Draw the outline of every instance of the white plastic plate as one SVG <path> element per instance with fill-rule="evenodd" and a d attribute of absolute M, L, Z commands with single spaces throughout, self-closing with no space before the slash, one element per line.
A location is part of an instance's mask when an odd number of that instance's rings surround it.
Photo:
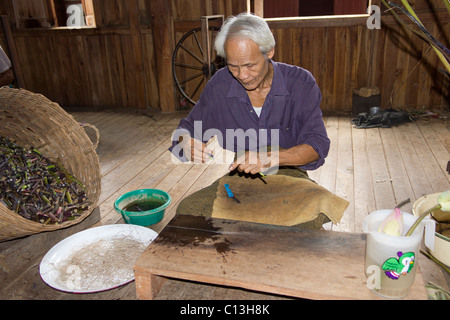
<path fill-rule="evenodd" d="M 61 241 L 48 251 L 40 263 L 40 274 L 43 281 L 52 288 L 65 292 L 76 293 L 91 293 L 104 291 L 115 288 L 133 281 L 134 275 L 130 278 L 124 279 L 120 279 L 120 283 L 116 283 L 113 285 L 106 285 L 102 282 L 97 286 L 90 286 L 88 290 L 76 286 L 70 281 L 61 281 L 60 276 L 60 272 L 57 266 L 61 266 L 73 253 L 80 250 L 86 246 L 101 240 L 105 240 L 128 239 L 137 241 L 147 246 L 159 235 L 156 232 L 148 228 L 140 226 L 128 224 L 116 224 L 92 228 L 79 232 Z M 117 258 L 120 259 L 119 255 Z"/>

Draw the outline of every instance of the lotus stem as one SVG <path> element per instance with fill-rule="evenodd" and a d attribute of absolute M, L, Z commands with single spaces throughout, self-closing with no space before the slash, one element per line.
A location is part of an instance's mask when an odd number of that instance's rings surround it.
<path fill-rule="evenodd" d="M 415 34 L 421 37 L 425 37 L 425 39 L 424 39 L 431 47 L 435 52 L 439 59 L 441 61 L 448 73 L 450 73 L 450 63 L 442 52 L 434 45 L 432 41 L 428 40 L 429 39 L 425 33 L 421 30 L 422 34 L 413 30 L 412 30 Z M 422 23 L 412 8 L 409 4 L 407 0 L 401 0 L 401 1 L 406 9 L 407 12 L 416 20 L 418 25 L 424 28 L 423 24 Z M 402 26 L 405 26 L 403 22 L 393 11 L 393 15 Z M 390 5 L 385 2 L 387 1 L 383 0 L 382 1 L 382 2 L 386 7 L 391 9 Z M 450 8 L 448 5 L 447 8 L 450 12 Z"/>
<path fill-rule="evenodd" d="M 408 231 L 405 236 L 411 236 L 414 231 L 416 228 L 425 217 L 433 211 L 441 209 L 442 205 L 438 204 L 437 205 L 430 209 L 424 212 L 415 222 Z"/>
<path fill-rule="evenodd" d="M 421 249 L 420 248 L 420 252 L 436 263 L 443 268 L 446 272 L 450 274 L 450 269 L 443 263 L 431 254 L 428 253 Z"/>

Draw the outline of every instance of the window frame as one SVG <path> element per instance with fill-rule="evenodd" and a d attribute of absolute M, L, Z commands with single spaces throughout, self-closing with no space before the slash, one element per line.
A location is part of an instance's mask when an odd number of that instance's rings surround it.
<path fill-rule="evenodd" d="M 37 5 L 40 9 L 42 16 L 40 17 L 36 17 L 36 21 L 42 25 L 38 26 L 25 26 L 27 20 L 32 22 L 34 17 L 23 17 L 20 12 L 23 8 L 19 6 L 25 2 L 23 1 L 19 4 L 17 0 L 12 1 L 16 24 L 16 28 L 19 30 L 62 30 L 85 29 L 93 29 L 97 28 L 93 0 L 86 0 L 72 1 L 75 2 L 79 2 L 76 4 L 81 4 L 84 16 L 84 25 L 76 26 L 60 26 L 58 22 L 58 16 L 62 13 L 56 9 L 57 5 L 55 4 L 55 0 L 40 0 L 40 2 L 35 1 L 34 5 Z M 62 14 L 67 14 L 64 10 Z M 66 23 L 69 17 L 66 17 Z"/>
<path fill-rule="evenodd" d="M 318 27 L 341 26 L 348 26 L 365 24 L 368 18 L 372 14 L 367 12 L 362 14 L 330 15 L 308 16 L 278 17 L 280 18 L 264 18 L 263 12 L 264 0 L 247 0 L 247 11 L 252 12 L 261 17 L 268 22 L 271 27 L 278 28 L 286 28 L 299 26 L 304 27 Z M 368 7 L 367 9 L 374 5 L 375 0 L 368 0 Z M 254 6 L 252 11 L 252 1 Z"/>

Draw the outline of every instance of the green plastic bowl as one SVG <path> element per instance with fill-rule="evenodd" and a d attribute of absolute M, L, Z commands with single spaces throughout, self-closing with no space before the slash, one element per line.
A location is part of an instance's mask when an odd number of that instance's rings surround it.
<path fill-rule="evenodd" d="M 127 224 L 132 224 L 142 226 L 149 226 L 157 223 L 161 221 L 167 208 L 171 202 L 171 198 L 169 194 L 164 191 L 156 189 L 142 189 L 129 192 L 121 196 L 115 201 L 114 206 L 115 210 L 120 213 Z M 137 212 L 125 211 L 124 208 L 131 203 L 139 201 L 151 200 L 152 199 L 164 200 L 164 204 L 159 207 L 152 210 Z"/>

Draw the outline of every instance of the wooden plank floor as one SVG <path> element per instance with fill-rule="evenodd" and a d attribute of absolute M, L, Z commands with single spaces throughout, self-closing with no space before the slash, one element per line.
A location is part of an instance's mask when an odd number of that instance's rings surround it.
<path fill-rule="evenodd" d="M 439 120 L 421 121 L 404 124 L 394 128 L 356 129 L 351 126 L 350 117 L 330 117 L 324 119 L 332 145 L 325 165 L 318 170 L 308 173 L 315 181 L 337 195 L 348 200 L 350 204 L 339 225 L 327 225 L 327 229 L 344 232 L 362 232 L 362 224 L 365 216 L 374 210 L 392 208 L 400 201 L 410 198 L 412 202 L 403 209 L 410 212 L 414 201 L 424 195 L 450 189 L 450 176 L 446 171 L 447 163 L 450 159 L 450 125 Z M 100 132 L 100 140 L 97 150 L 100 159 L 102 178 L 102 190 L 99 204 L 101 221 L 96 225 L 123 223 L 121 216 L 114 210 L 113 203 L 118 197 L 126 192 L 140 188 L 158 188 L 169 192 L 173 200 L 161 222 L 151 227 L 157 232 L 161 231 L 174 215 L 179 202 L 188 195 L 210 184 L 227 172 L 226 166 L 195 164 L 174 164 L 168 151 L 171 134 L 186 113 L 145 115 L 110 112 L 70 112 L 76 120 L 96 126 Z M 168 281 L 159 295 L 158 299 L 277 299 L 277 297 L 235 289 L 209 286 L 179 281 Z M 42 284 L 37 285 L 41 293 L 47 292 L 44 296 L 50 299 L 136 299 L 134 283 L 103 293 L 91 295 L 73 295 L 61 293 Z M 435 282 L 447 288 L 448 277 L 440 268 L 423 258 L 420 263 L 425 280 Z M 86 127 L 89 136 L 95 139 L 92 130 Z M 35 271 L 35 278 L 40 276 Z"/>
<path fill-rule="evenodd" d="M 411 201 L 403 210 L 410 212 L 414 201 L 426 194 L 444 191 L 450 189 L 450 176 L 446 171 L 447 163 L 450 159 L 450 124 L 437 120 L 411 122 L 392 128 L 357 129 L 350 124 L 351 117 L 325 117 L 324 119 L 331 142 L 331 149 L 325 164 L 318 170 L 309 172 L 310 177 L 335 194 L 348 200 L 350 204 L 339 225 L 329 226 L 333 231 L 354 232 L 361 232 L 364 217 L 374 210 L 392 208 L 401 201 L 410 197 Z M 173 200 L 163 221 L 153 227 L 158 233 L 173 216 L 179 201 L 188 195 L 210 184 L 227 172 L 226 166 L 195 164 L 185 164 L 177 165 L 171 161 L 171 155 L 167 150 L 170 145 L 170 136 L 185 113 L 167 114 L 158 114 L 151 117 L 143 115 L 106 112 L 78 112 L 72 114 L 77 121 L 91 123 L 100 130 L 100 142 L 97 150 L 100 160 L 102 176 L 102 192 L 99 202 L 103 224 L 116 223 L 122 218 L 113 210 L 113 203 L 117 197 L 128 191 L 140 188 L 160 188 L 170 193 Z"/>
<path fill-rule="evenodd" d="M 337 195 L 348 200 L 350 204 L 339 225 L 327 225 L 327 229 L 344 232 L 362 232 L 363 220 L 368 213 L 380 209 L 392 208 L 401 201 L 410 198 L 411 202 L 403 208 L 410 213 L 414 201 L 424 195 L 450 189 L 450 176 L 446 171 L 447 163 L 450 159 L 450 125 L 437 119 L 408 123 L 392 128 L 357 129 L 352 126 L 350 117 L 337 117 L 331 116 L 324 119 L 331 142 L 331 150 L 324 166 L 317 170 L 308 173 L 315 181 Z M 101 224 L 117 223 L 122 219 L 113 209 L 113 201 L 123 193 L 138 188 L 160 188 L 170 193 L 173 200 L 162 222 L 152 227 L 156 232 L 160 232 L 173 216 L 180 200 L 192 193 L 207 186 L 227 172 L 227 168 L 223 166 L 194 165 L 190 164 L 174 165 L 167 149 L 170 145 L 170 136 L 178 123 L 186 114 L 180 113 L 167 115 L 159 114 L 150 117 L 143 115 L 99 112 L 88 113 L 71 113 L 78 121 L 93 124 L 100 130 L 101 136 L 98 150 L 103 178 L 102 183 L 102 194 L 100 200 Z M 443 274 L 434 264 L 423 259 L 424 278 L 447 286 L 448 276 Z M 216 288 L 209 288 L 205 294 L 210 297 L 212 290 L 220 296 L 224 294 L 221 290 L 246 298 L 253 297 L 260 299 L 263 295 L 243 293 L 239 290 Z M 176 290 L 171 290 L 169 286 L 177 286 L 172 283 L 161 292 L 160 298 L 169 298 Z M 182 287 L 197 285 L 181 283 Z M 178 293 L 177 297 L 186 298 Z"/>
<path fill-rule="evenodd" d="M 173 201 L 166 211 L 163 221 L 151 227 L 158 233 L 169 222 L 175 213 L 179 201 L 188 195 L 202 188 L 207 186 L 227 172 L 226 166 L 212 166 L 201 164 L 178 164 L 172 161 L 171 154 L 168 150 L 172 133 L 180 121 L 186 114 L 157 115 L 152 117 L 134 114 L 94 113 L 72 113 L 77 121 L 89 123 L 95 125 L 100 132 L 100 142 L 97 150 L 100 160 L 102 179 L 102 190 L 99 202 L 101 217 L 100 225 L 121 222 L 121 216 L 113 208 L 114 201 L 121 195 L 129 191 L 142 188 L 156 188 L 169 192 Z"/>

